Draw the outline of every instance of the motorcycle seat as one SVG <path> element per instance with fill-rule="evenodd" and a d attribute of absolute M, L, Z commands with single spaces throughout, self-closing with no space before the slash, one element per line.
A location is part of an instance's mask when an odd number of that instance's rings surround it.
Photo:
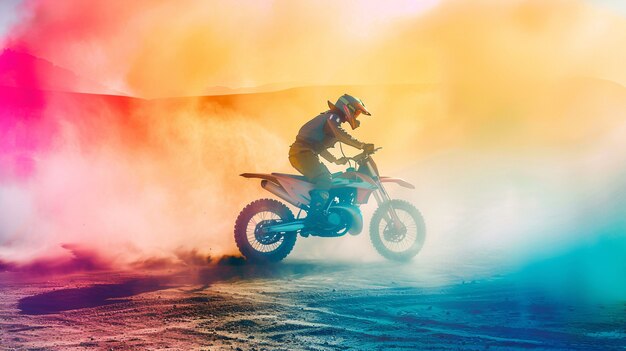
<path fill-rule="evenodd" d="M 289 174 L 281 173 L 272 173 L 272 175 L 283 176 L 300 180 L 309 182 L 308 178 L 302 175 Z"/>
<path fill-rule="evenodd" d="M 358 181 L 358 179 L 352 179 L 340 177 L 340 176 L 345 173 L 342 172 L 332 173 L 332 186 L 341 186 L 346 185 L 352 182 Z M 281 173 L 272 173 L 272 175 L 278 176 L 282 176 L 291 178 L 311 183 L 309 179 L 307 177 L 300 175 Z"/>

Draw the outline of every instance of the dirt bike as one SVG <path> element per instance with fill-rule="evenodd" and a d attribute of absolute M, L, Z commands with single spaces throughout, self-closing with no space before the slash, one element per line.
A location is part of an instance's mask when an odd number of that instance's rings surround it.
<path fill-rule="evenodd" d="M 347 171 L 332 174 L 332 183 L 329 199 L 324 208 L 325 223 L 309 226 L 301 215 L 309 210 L 310 192 L 315 187 L 304 176 L 279 173 L 264 174 L 260 173 L 242 173 L 243 177 L 261 179 L 261 187 L 299 209 L 297 216 L 283 203 L 273 199 L 259 199 L 247 205 L 240 213 L 235 223 L 234 234 L 236 243 L 240 251 L 249 261 L 262 262 L 275 262 L 284 259 L 294 247 L 298 234 L 302 236 L 338 237 L 347 234 L 357 235 L 363 230 L 363 219 L 359 206 L 367 203 L 372 194 L 378 204 L 370 223 L 370 239 L 377 251 L 385 258 L 398 261 L 407 261 L 413 258 L 421 249 L 424 243 L 426 231 L 422 215 L 411 203 L 401 200 L 391 199 L 382 183 L 394 183 L 407 188 L 414 189 L 413 185 L 399 178 L 381 177 L 372 156 L 379 148 L 368 152 L 363 152 L 350 158 Z M 352 160 L 357 168 L 352 167 Z"/>

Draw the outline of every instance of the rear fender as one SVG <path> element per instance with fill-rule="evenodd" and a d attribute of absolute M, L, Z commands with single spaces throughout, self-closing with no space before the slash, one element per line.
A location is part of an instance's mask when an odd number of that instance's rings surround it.
<path fill-rule="evenodd" d="M 396 183 L 401 186 L 407 188 L 411 189 L 415 189 L 415 186 L 411 184 L 400 178 L 386 177 L 379 177 L 380 181 L 384 183 Z"/>
<path fill-rule="evenodd" d="M 299 202 L 306 205 L 310 204 L 310 196 L 309 192 L 315 187 L 312 183 L 306 181 L 293 178 L 287 176 L 277 175 L 273 175 L 276 180 L 275 182 L 284 188 L 289 195 L 291 197 L 295 199 Z"/>
<path fill-rule="evenodd" d="M 284 189 L 290 198 L 297 203 L 308 205 L 310 201 L 309 191 L 313 189 L 313 184 L 309 183 L 309 182 L 293 178 L 286 175 L 276 174 L 250 173 L 244 173 L 240 175 L 246 178 L 257 178 L 274 183 Z"/>
<path fill-rule="evenodd" d="M 257 178 L 271 181 L 275 183 L 278 183 L 275 176 L 271 175 L 272 174 L 252 173 L 243 173 L 239 175 L 245 178 Z"/>

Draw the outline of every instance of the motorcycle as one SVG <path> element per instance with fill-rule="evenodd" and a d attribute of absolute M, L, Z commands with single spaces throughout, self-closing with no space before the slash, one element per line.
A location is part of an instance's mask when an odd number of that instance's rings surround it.
<path fill-rule="evenodd" d="M 363 231 L 363 218 L 359 206 L 367 203 L 372 195 L 379 205 L 372 216 L 369 229 L 371 242 L 377 251 L 385 258 L 397 261 L 408 261 L 418 254 L 424 243 L 426 232 L 424 220 L 420 212 L 409 202 L 390 198 L 382 183 L 395 183 L 405 188 L 414 189 L 413 185 L 401 179 L 381 176 L 371 155 L 382 148 L 378 148 L 370 152 L 364 152 L 349 158 L 349 167 L 346 171 L 332 174 L 332 182 L 329 199 L 324 208 L 325 223 L 308 226 L 302 214 L 308 212 L 310 199 L 309 191 L 315 187 L 304 176 L 279 173 L 242 173 L 242 177 L 261 179 L 261 187 L 288 203 L 299 209 L 296 217 L 285 203 L 267 198 L 253 201 L 242 210 L 236 220 L 234 231 L 235 241 L 241 253 L 247 260 L 257 262 L 276 262 L 285 258 L 294 247 L 298 234 L 302 236 L 339 237 L 346 234 L 357 235 Z M 352 167 L 352 160 L 356 167 Z"/>

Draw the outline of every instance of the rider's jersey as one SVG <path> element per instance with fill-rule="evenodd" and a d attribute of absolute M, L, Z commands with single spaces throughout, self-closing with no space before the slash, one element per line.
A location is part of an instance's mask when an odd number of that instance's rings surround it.
<path fill-rule="evenodd" d="M 296 138 L 296 142 L 292 146 L 292 152 L 296 152 L 309 150 L 318 153 L 333 146 L 338 141 L 362 150 L 364 144 L 351 136 L 341 127 L 341 123 L 344 121 L 343 116 L 333 111 L 326 111 L 317 116 L 302 126 Z"/>

